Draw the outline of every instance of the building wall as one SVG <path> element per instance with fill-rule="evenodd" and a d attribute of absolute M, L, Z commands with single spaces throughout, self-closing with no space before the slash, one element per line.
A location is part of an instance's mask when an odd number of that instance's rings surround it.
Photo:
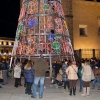
<path fill-rule="evenodd" d="M 98 22 L 97 17 L 100 16 L 100 3 L 98 2 L 87 1 L 81 0 L 73 0 L 72 5 L 73 3 L 73 42 L 74 50 L 83 49 L 100 49 L 100 38 L 98 34 Z M 87 36 L 83 36 L 83 37 L 79 35 L 79 25 L 87 25 Z"/>
<path fill-rule="evenodd" d="M 10 38 L 0 37 L 0 61 L 4 60 L 2 59 L 9 60 L 11 56 L 12 50 L 14 43 L 14 39 Z"/>

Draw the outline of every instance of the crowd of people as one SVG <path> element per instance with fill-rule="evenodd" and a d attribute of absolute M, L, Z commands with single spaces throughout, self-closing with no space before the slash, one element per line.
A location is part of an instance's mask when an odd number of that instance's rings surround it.
<path fill-rule="evenodd" d="M 52 68 L 50 68 L 49 63 L 49 62 L 45 60 L 43 56 L 41 55 L 39 59 L 36 59 L 38 60 L 34 62 L 30 60 L 28 60 L 26 59 L 23 63 L 19 61 L 21 60 L 19 59 L 17 59 L 13 68 L 13 72 L 12 75 L 14 76 L 15 80 L 14 86 L 17 88 L 20 86 L 22 86 L 21 81 L 21 76 L 23 76 L 25 81 L 24 82 L 24 87 L 26 87 L 25 90 L 25 94 L 31 95 L 32 98 L 36 98 L 36 94 L 38 89 L 37 89 L 39 86 L 39 98 L 41 98 L 43 97 L 44 87 L 46 72 L 48 72 L 49 71 L 52 77 L 50 79 L 54 80 L 53 81 L 52 84 L 55 84 L 59 86 L 59 85 L 63 87 L 64 88 L 64 92 L 67 92 L 67 90 L 69 91 L 69 95 L 72 96 L 72 95 L 76 95 L 76 91 L 77 81 L 79 80 L 80 89 L 79 92 L 84 92 L 80 95 L 85 96 L 89 96 L 90 94 L 90 85 L 92 82 L 92 90 L 93 88 L 94 90 L 96 82 L 98 85 L 98 90 L 100 90 L 100 59 L 92 58 L 90 60 L 84 59 L 79 60 L 81 61 L 72 61 L 65 59 L 64 59 L 61 61 L 57 61 L 55 60 L 52 64 Z M 0 63 L 0 71 L 2 71 L 2 75 L 3 81 L 2 85 L 6 85 L 8 83 L 7 80 L 7 76 L 8 78 L 11 74 L 12 71 L 10 67 L 9 62 L 2 61 L 4 62 Z M 2 88 L 1 85 L 0 88 Z M 8 74 L 9 72 L 10 74 Z"/>
<path fill-rule="evenodd" d="M 6 85 L 8 82 L 7 83 L 8 70 L 10 68 L 9 61 L 7 61 L 7 62 L 3 60 L 4 61 L 0 62 L 0 79 L 3 79 L 2 85 Z M 1 89 L 3 87 L 1 86 L 0 86 Z"/>

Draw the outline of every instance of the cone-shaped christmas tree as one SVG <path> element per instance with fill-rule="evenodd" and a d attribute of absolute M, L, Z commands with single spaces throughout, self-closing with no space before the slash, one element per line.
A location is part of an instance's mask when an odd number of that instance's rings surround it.
<path fill-rule="evenodd" d="M 30 56 L 31 57 L 37 57 L 41 55 L 39 54 L 42 54 L 47 57 L 50 55 L 53 56 L 58 56 L 56 55 L 64 56 L 69 55 L 67 56 L 72 56 L 73 54 L 73 50 L 69 36 L 69 33 L 67 25 L 65 20 L 64 15 L 63 9 L 61 4 L 61 0 L 23 0 L 22 4 L 21 13 L 20 11 L 19 21 L 16 33 L 15 41 L 12 53 L 13 56 L 21 56 L 25 57 L 25 58 Z"/>

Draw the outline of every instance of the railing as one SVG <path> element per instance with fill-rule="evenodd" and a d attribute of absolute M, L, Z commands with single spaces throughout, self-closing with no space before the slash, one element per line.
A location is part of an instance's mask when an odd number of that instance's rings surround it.
<path fill-rule="evenodd" d="M 94 58 L 94 57 L 99 58 L 100 56 L 100 49 L 78 49 L 80 50 L 75 50 L 74 54 L 75 52 L 75 55 L 74 55 L 76 59 L 87 58 L 87 59 Z"/>

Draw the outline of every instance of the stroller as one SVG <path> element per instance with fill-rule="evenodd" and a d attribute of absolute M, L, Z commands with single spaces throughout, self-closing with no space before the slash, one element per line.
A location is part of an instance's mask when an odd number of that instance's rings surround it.
<path fill-rule="evenodd" d="M 57 88 L 62 87 L 63 84 L 62 79 L 62 74 L 60 70 L 62 69 L 60 69 L 58 74 L 57 74 L 55 78 L 53 76 L 52 79 L 50 87 L 53 87 L 54 84 L 56 87 Z"/>

